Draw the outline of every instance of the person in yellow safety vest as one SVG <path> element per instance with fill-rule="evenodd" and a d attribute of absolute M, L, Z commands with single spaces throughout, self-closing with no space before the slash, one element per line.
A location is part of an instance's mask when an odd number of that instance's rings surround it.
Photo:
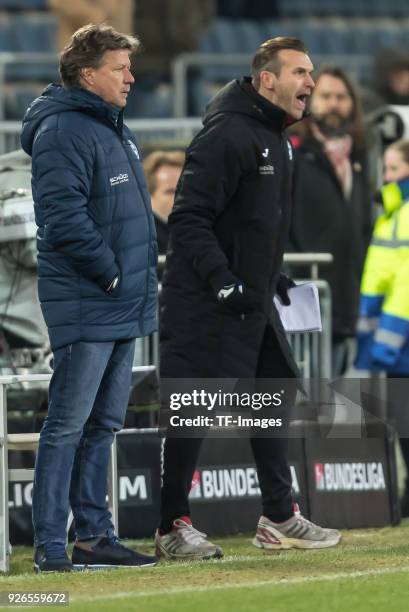
<path fill-rule="evenodd" d="M 380 192 L 383 213 L 377 219 L 365 262 L 361 285 L 360 313 L 357 329 L 358 351 L 355 365 L 357 369 L 386 372 L 388 379 L 388 418 L 394 420 L 407 473 L 406 488 L 401 501 L 401 516 L 409 516 L 409 413 L 406 406 L 409 388 L 409 381 L 395 379 L 409 379 L 409 140 L 399 140 L 387 148 L 384 155 L 384 177 L 385 183 Z"/>
<path fill-rule="evenodd" d="M 375 225 L 371 243 L 366 257 L 361 284 L 360 316 L 358 322 L 358 353 L 356 363 L 357 369 L 380 370 L 395 374 L 409 375 L 409 140 L 400 140 L 388 147 L 384 154 L 385 170 L 384 178 L 386 182 L 380 192 L 384 213 L 378 217 Z"/>

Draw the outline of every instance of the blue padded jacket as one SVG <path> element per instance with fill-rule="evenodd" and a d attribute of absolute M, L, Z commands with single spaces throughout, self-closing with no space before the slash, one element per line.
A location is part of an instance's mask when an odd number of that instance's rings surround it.
<path fill-rule="evenodd" d="M 148 335 L 157 328 L 157 280 L 156 276 L 157 250 L 155 228 L 147 189 L 135 139 L 123 122 L 123 113 L 94 94 L 79 88 L 66 89 L 58 85 L 49 85 L 40 97 L 31 104 L 24 117 L 21 141 L 23 149 L 32 157 L 32 185 L 37 231 L 39 294 L 42 310 L 49 332 L 51 347 L 55 349 L 79 341 L 111 341 Z M 118 273 L 120 277 L 119 286 L 111 295 L 104 290 Z"/>

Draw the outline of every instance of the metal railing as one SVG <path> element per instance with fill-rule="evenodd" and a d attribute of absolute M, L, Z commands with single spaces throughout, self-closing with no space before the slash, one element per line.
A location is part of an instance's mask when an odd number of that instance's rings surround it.
<path fill-rule="evenodd" d="M 332 264 L 333 256 L 329 253 L 285 253 L 283 259 L 284 266 L 306 267 L 307 272 L 304 278 L 296 281 L 303 282 L 314 281 L 319 291 L 322 323 L 322 333 L 303 333 L 289 334 L 289 341 L 292 347 L 296 361 L 304 378 L 323 379 L 330 379 L 332 375 L 331 367 L 332 363 L 332 324 L 331 291 L 327 282 L 319 279 L 319 267 Z M 159 337 L 157 332 L 151 336 L 149 358 L 151 363 L 155 364 L 159 370 Z M 166 256 L 162 255 L 158 259 L 159 266 L 164 267 L 166 260 Z"/>
<path fill-rule="evenodd" d="M 329 287 L 326 282 L 319 279 L 319 266 L 331 264 L 333 257 L 328 253 L 286 253 L 284 257 L 284 264 L 288 266 L 306 266 L 309 270 L 308 280 L 313 279 L 319 289 L 322 321 L 322 333 L 292 334 L 288 336 L 294 351 L 294 355 L 304 377 L 316 379 L 331 377 L 331 297 Z M 8 484 L 7 403 L 7 387 L 12 384 L 22 384 L 37 382 L 49 382 L 52 374 L 34 374 L 0 376 L 0 571 L 8 571 L 9 556 L 8 509 Z M 144 361 L 154 365 L 134 367 L 133 372 L 144 372 L 155 370 L 159 365 L 159 338 L 157 332 L 149 338 L 143 339 L 143 349 L 142 354 Z M 112 506 L 114 523 L 117 525 L 118 514 L 116 480 L 116 449 L 114 445 L 111 455 L 111 470 L 110 474 L 111 490 L 110 501 Z M 159 256 L 159 265 L 163 266 L 166 260 L 166 256 Z"/>
<path fill-rule="evenodd" d="M 7 572 L 9 568 L 10 547 L 9 542 L 9 494 L 8 490 L 9 480 L 8 457 L 7 397 L 7 389 L 10 385 L 32 383 L 49 382 L 52 374 L 26 374 L 24 375 L 14 375 L 0 376 L 0 572 Z M 108 480 L 108 494 L 113 523 L 118 534 L 118 501 L 117 478 L 117 459 L 116 444 L 115 439 L 111 447 Z M 133 372 L 147 372 L 156 370 L 154 366 L 147 365 L 133 368 Z M 33 434 L 27 434 L 27 439 L 31 446 L 33 442 Z M 20 444 L 24 441 L 24 434 L 19 434 Z M 24 474 L 19 470 L 16 475 L 21 478 Z M 33 475 L 31 470 L 24 470 L 24 472 L 30 472 L 29 476 Z"/>
<path fill-rule="evenodd" d="M 42 65 L 55 65 L 56 76 L 58 73 L 58 68 L 59 58 L 57 54 L 43 53 L 22 53 L 0 52 L 0 120 L 4 120 L 5 114 L 5 85 L 7 81 L 7 66 L 14 65 L 21 65 L 26 66 L 31 64 Z M 23 81 L 29 81 L 38 80 L 38 79 L 27 78 Z"/>
<path fill-rule="evenodd" d="M 242 73 L 248 74 L 250 69 L 251 59 L 251 55 L 247 54 L 197 53 L 184 53 L 177 56 L 172 64 L 172 78 L 174 94 L 173 99 L 174 108 L 173 113 L 175 117 L 185 117 L 188 113 L 188 93 L 189 71 L 193 69 L 199 70 L 225 67 L 238 69 L 237 77 Z M 361 78 L 364 73 L 369 70 L 373 62 L 373 57 L 365 55 L 321 55 L 313 54 L 314 64 L 317 67 L 322 64 L 336 61 L 337 66 L 343 67 L 358 81 L 362 80 Z"/>
<path fill-rule="evenodd" d="M 184 148 L 188 145 L 195 135 L 202 128 L 202 123 L 200 118 L 186 118 L 180 119 L 171 118 L 167 119 L 156 119 L 152 120 L 142 119 L 125 120 L 129 128 L 136 136 L 140 145 L 144 148 L 154 149 L 171 148 Z M 0 154 L 8 153 L 21 148 L 20 141 L 20 137 L 22 126 L 21 122 L 17 121 L 0 121 Z"/>
<path fill-rule="evenodd" d="M 308 278 L 303 278 L 298 282 L 305 282 L 313 280 L 319 291 L 322 326 L 322 332 L 289 334 L 289 340 L 293 350 L 294 356 L 303 377 L 307 379 L 330 379 L 332 375 L 332 313 L 330 288 L 327 282 L 319 279 L 319 267 L 332 264 L 333 256 L 329 253 L 285 253 L 283 260 L 285 266 L 306 267 L 309 272 Z"/>
<path fill-rule="evenodd" d="M 186 117 L 188 109 L 188 89 L 189 69 L 208 69 L 224 67 L 238 69 L 237 73 L 248 73 L 251 60 L 251 54 L 197 53 L 184 53 L 177 56 L 172 63 L 173 115 L 176 118 Z M 4 120 L 5 114 L 5 85 L 7 81 L 7 67 L 11 65 L 22 65 L 26 67 L 31 64 L 36 65 L 55 65 L 56 76 L 59 59 L 58 55 L 51 53 L 20 53 L 0 52 L 0 121 Z M 370 69 L 373 61 L 371 57 L 366 55 L 336 55 L 336 63 L 347 70 L 357 80 L 361 80 L 362 75 Z M 316 66 L 325 63 L 334 61 L 334 55 L 314 55 L 314 62 Z M 216 81 L 213 77 L 208 81 Z"/>

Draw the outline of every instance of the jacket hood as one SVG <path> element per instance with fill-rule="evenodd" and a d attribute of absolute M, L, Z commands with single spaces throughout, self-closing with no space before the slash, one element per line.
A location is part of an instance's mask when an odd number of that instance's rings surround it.
<path fill-rule="evenodd" d="M 51 115 L 67 112 L 77 111 L 87 113 L 91 115 L 96 116 L 111 122 L 114 127 L 122 128 L 122 123 L 123 111 L 109 104 L 96 94 L 81 88 L 71 88 L 67 89 L 57 84 L 50 84 L 37 99 L 32 102 L 28 108 L 23 119 L 23 125 L 21 139 L 22 149 L 31 156 L 35 135 L 39 126 L 44 119 Z"/>
<path fill-rule="evenodd" d="M 250 77 L 245 77 L 240 80 L 237 79 L 230 82 L 217 93 L 207 106 L 203 120 L 204 125 L 219 113 L 244 114 L 282 130 L 283 130 L 295 121 L 282 109 L 274 105 L 258 93 L 252 85 Z"/>

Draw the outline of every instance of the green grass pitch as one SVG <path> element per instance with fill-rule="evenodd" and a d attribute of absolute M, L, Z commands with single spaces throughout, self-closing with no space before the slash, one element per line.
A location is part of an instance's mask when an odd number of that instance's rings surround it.
<path fill-rule="evenodd" d="M 223 547 L 225 555 L 223 560 L 178 563 L 162 562 L 155 568 L 80 572 L 70 574 L 34 575 L 31 549 L 15 547 L 11 560 L 10 574 L 0 577 L 0 591 L 68 591 L 70 599 L 68 610 L 89 611 L 117 611 L 160 612 L 164 611 L 193 612 L 268 612 L 404 612 L 409 609 L 409 519 L 398 527 L 344 532 L 342 543 L 334 549 L 307 551 L 283 551 L 279 553 L 269 553 L 258 550 L 251 543 L 251 534 L 215 540 Z M 152 541 L 130 542 L 141 551 L 153 552 Z M 50 610 L 65 608 L 46 606 Z"/>

